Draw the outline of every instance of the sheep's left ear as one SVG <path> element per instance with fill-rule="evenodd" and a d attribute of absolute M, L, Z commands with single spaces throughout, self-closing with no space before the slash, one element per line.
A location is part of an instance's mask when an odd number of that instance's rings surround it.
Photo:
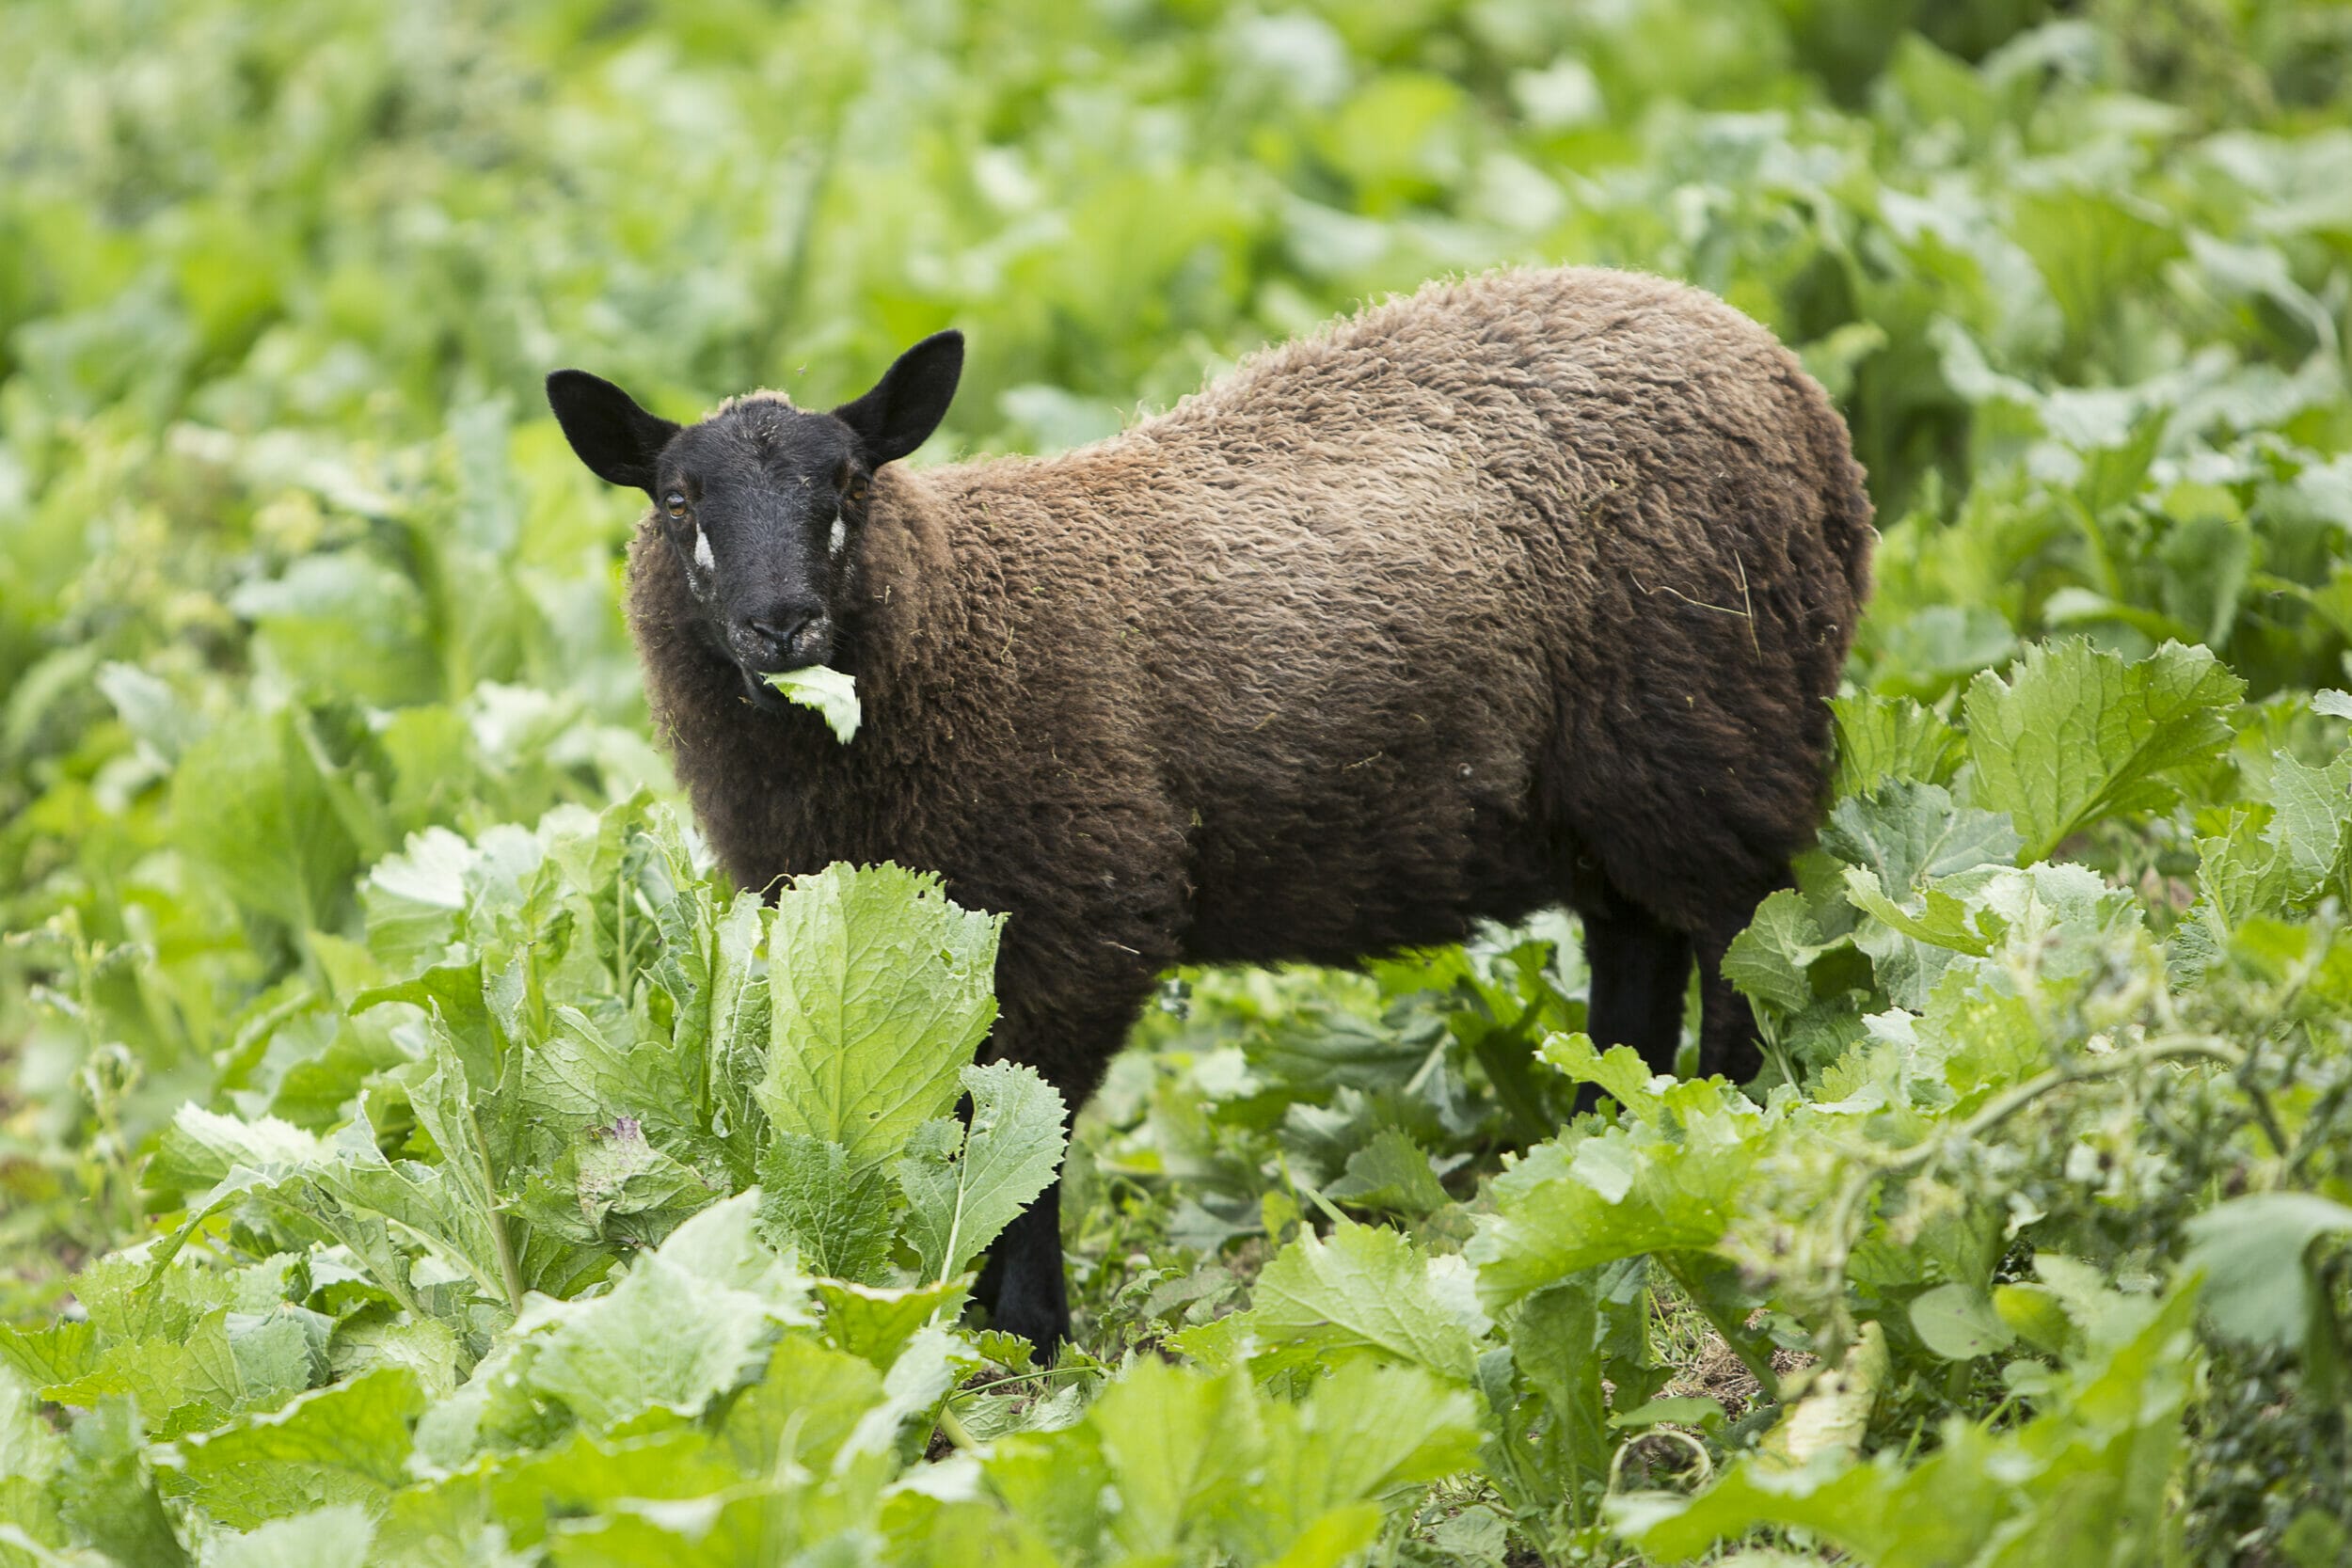
<path fill-rule="evenodd" d="M 912 453 L 930 436 L 944 417 L 956 390 L 963 360 L 962 334 L 952 329 L 931 335 L 904 352 L 869 392 L 832 411 L 860 438 L 868 464 L 876 467 Z"/>

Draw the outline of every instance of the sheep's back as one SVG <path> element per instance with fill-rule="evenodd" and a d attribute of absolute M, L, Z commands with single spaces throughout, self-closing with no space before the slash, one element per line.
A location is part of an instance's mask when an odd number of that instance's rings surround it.
<path fill-rule="evenodd" d="M 1005 580 L 1055 627 L 1034 633 L 1084 656 L 1064 678 L 1100 683 L 1128 761 L 1189 825 L 1203 922 L 1196 956 L 1248 958 L 1278 926 L 1295 956 L 1325 957 L 1454 934 L 1451 911 L 1496 913 L 1558 897 L 1564 816 L 1694 767 L 1728 768 L 1769 827 L 1807 811 L 1826 713 L 1864 584 L 1867 510 L 1836 413 L 1769 333 L 1708 294 L 1640 275 L 1569 269 L 1506 273 L 1437 286 L 1252 358 L 1193 398 L 1107 442 L 1055 460 L 967 468 L 961 510 L 1024 508 L 1022 527 L 995 531 Z M 1216 911 L 1243 905 L 1252 912 L 1228 931 Z M 1778 741 L 1795 768 L 1765 760 Z"/>

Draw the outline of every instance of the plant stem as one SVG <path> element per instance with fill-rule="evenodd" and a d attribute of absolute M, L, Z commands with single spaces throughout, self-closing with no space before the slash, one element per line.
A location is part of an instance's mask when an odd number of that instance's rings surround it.
<path fill-rule="evenodd" d="M 937 1420 L 938 1427 L 955 1448 L 967 1453 L 977 1454 L 978 1445 L 948 1405 L 943 1403 Z"/>
<path fill-rule="evenodd" d="M 465 1108 L 467 1122 L 474 1139 L 476 1154 L 480 1160 L 485 1187 L 492 1201 L 486 1216 L 503 1287 L 510 1309 L 519 1315 L 525 1292 L 507 1227 L 507 1216 L 497 1207 L 497 1186 L 487 1146 L 470 1098 L 467 1098 Z"/>

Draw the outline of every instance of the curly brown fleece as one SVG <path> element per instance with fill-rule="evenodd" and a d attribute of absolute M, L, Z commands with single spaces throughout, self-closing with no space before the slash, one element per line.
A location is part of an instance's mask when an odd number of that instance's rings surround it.
<path fill-rule="evenodd" d="M 1076 1105 L 1091 1092 L 1159 971 L 1178 961 L 1347 960 L 1566 900 L 1600 922 L 1645 921 L 1687 939 L 1703 964 L 1708 1069 L 1751 1068 L 1750 1020 L 1714 964 L 1815 829 L 1834 690 L 1867 584 L 1871 509 L 1841 420 L 1820 388 L 1765 330 L 1709 294 L 1644 275 L 1566 268 L 1443 282 L 1254 357 L 1172 410 L 1068 455 L 879 471 L 856 539 L 838 662 L 856 675 L 866 727 L 841 747 L 813 716 L 748 706 L 739 673 L 698 639 L 683 569 L 648 523 L 632 547 L 628 607 L 657 716 L 707 834 L 738 881 L 756 887 L 837 861 L 890 861 L 941 871 L 959 902 L 1006 913 L 993 1053 L 1034 1065 Z"/>

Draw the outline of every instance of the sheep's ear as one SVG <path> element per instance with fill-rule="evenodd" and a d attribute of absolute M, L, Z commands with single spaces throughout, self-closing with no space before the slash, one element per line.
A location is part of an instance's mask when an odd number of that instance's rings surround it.
<path fill-rule="evenodd" d="M 963 338 L 959 331 L 949 330 L 931 335 L 907 350 L 866 394 L 832 411 L 861 439 L 868 464 L 875 467 L 904 457 L 921 446 L 944 418 L 957 388 L 963 360 Z"/>
<path fill-rule="evenodd" d="M 573 450 L 591 471 L 610 483 L 651 492 L 657 481 L 657 459 L 680 426 L 644 411 L 620 387 L 578 370 L 561 370 L 549 374 L 545 385 L 549 404 Z"/>

